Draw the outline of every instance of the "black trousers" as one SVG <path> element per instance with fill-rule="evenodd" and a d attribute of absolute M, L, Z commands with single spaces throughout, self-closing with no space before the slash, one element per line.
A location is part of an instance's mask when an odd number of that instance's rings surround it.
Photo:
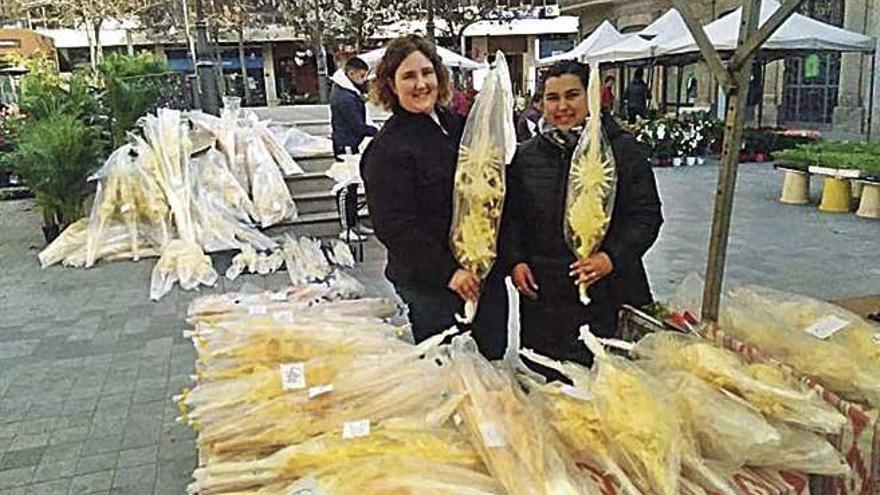
<path fill-rule="evenodd" d="M 613 337 L 616 332 L 616 310 L 595 301 L 586 307 L 578 301 L 564 302 L 552 299 L 533 301 L 525 297 L 520 297 L 521 346 L 532 350 L 555 360 L 576 362 L 588 366 L 592 365 L 593 357 L 579 337 L 581 325 L 588 324 L 592 333 L 601 337 Z M 525 359 L 523 361 L 533 370 L 545 376 L 548 380 L 567 381 L 556 371 Z"/>
<path fill-rule="evenodd" d="M 454 314 L 463 314 L 464 302 L 457 294 L 448 289 L 432 290 L 395 286 L 396 291 L 407 305 L 414 340 L 418 343 L 451 327 L 456 325 L 463 331 L 471 331 L 480 351 L 487 359 L 494 360 L 503 358 L 507 344 L 507 329 L 508 307 L 506 290 L 502 278 L 490 276 L 485 285 L 474 323 L 467 327 L 458 324 Z"/>

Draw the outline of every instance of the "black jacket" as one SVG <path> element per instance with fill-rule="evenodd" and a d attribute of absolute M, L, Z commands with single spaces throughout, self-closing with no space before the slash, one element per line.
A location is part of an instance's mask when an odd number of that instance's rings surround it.
<path fill-rule="evenodd" d="M 563 303 L 578 304 L 577 289 L 569 275 L 569 265 L 576 260 L 565 243 L 563 225 L 565 197 L 572 150 L 566 149 L 541 134 L 520 145 L 508 171 L 507 195 L 502 228 L 502 251 L 509 272 L 518 262 L 528 262 L 536 276 L 541 299 Z M 589 294 L 594 303 L 614 312 L 622 304 L 642 305 L 650 303 L 652 299 L 642 258 L 658 237 L 662 220 L 661 205 L 653 173 L 647 162 L 643 148 L 610 117 L 603 119 L 604 130 L 611 143 L 617 166 L 618 181 L 611 223 L 600 250 L 608 253 L 614 265 L 613 272 L 590 288 Z"/>
<path fill-rule="evenodd" d="M 374 136 L 378 131 L 376 127 L 366 124 L 366 109 L 365 104 L 360 95 L 356 92 L 334 84 L 331 90 L 330 98 L 332 141 L 335 155 L 345 154 L 345 148 L 349 147 L 355 153 L 365 137 Z"/>
<path fill-rule="evenodd" d="M 388 255 L 386 277 L 396 285 L 416 289 L 443 290 L 458 266 L 449 246 L 454 178 L 463 123 L 461 118 L 445 110 L 438 109 L 438 117 L 447 133 L 428 115 L 410 113 L 398 107 L 364 153 L 360 165 L 373 225 L 377 238 L 387 247 Z"/>
<path fill-rule="evenodd" d="M 649 91 L 646 83 L 640 79 L 633 79 L 627 87 L 625 96 L 627 108 L 640 112 L 644 112 L 647 107 L 647 100 L 649 95 Z"/>

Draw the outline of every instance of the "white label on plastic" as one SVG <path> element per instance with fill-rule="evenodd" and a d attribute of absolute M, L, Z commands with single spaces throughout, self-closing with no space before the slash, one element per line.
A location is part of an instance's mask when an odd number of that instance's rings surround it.
<path fill-rule="evenodd" d="M 358 420 L 360 421 L 343 422 L 343 426 L 342 439 L 354 439 L 369 436 L 370 432 L 370 420 Z"/>
<path fill-rule="evenodd" d="M 310 387 L 308 390 L 308 396 L 310 399 L 333 391 L 333 384 L 324 384 L 326 385 L 321 385 Z"/>
<path fill-rule="evenodd" d="M 279 311 L 273 313 L 273 317 L 280 322 L 291 323 L 294 321 L 293 312 L 289 310 Z"/>
<path fill-rule="evenodd" d="M 290 485 L 284 493 L 284 495 L 321 495 L 317 481 L 314 477 L 310 476 L 299 479 L 295 484 Z"/>
<path fill-rule="evenodd" d="M 282 204 L 276 201 L 271 204 L 271 207 L 272 211 L 278 211 L 282 209 Z"/>
<path fill-rule="evenodd" d="M 564 384 L 560 387 L 560 391 L 564 394 L 570 397 L 578 400 L 587 401 L 591 400 L 593 397 L 591 393 L 587 390 L 575 387 L 571 385 Z"/>
<path fill-rule="evenodd" d="M 280 364 L 280 370 L 283 390 L 298 390 L 306 387 L 306 380 L 304 364 L 300 362 L 296 363 Z"/>
<path fill-rule="evenodd" d="M 249 315 L 254 316 L 261 315 L 265 315 L 267 314 L 267 310 L 266 306 L 260 305 L 249 306 Z"/>
<path fill-rule="evenodd" d="M 850 324 L 850 322 L 834 315 L 829 315 L 819 320 L 805 330 L 806 332 L 817 338 L 824 340 L 830 337 Z"/>
<path fill-rule="evenodd" d="M 491 448 L 503 447 L 507 445 L 506 437 L 503 428 L 496 422 L 487 421 L 479 424 L 479 427 L 485 446 Z"/>
<path fill-rule="evenodd" d="M 880 345 L 880 333 L 875 333 L 872 338 L 873 342 L 876 344 Z"/>
<path fill-rule="evenodd" d="M 120 208 L 120 213 L 125 213 L 129 211 L 133 208 L 133 205 L 130 203 L 124 203 Z"/>
<path fill-rule="evenodd" d="M 284 302 L 288 300 L 288 296 L 286 291 L 280 291 L 278 292 L 273 292 L 270 297 L 271 300 L 277 302 Z"/>
<path fill-rule="evenodd" d="M 463 421 L 462 416 L 461 418 L 460 414 L 456 413 L 452 417 L 454 425 L 457 427 L 461 425 Z"/>

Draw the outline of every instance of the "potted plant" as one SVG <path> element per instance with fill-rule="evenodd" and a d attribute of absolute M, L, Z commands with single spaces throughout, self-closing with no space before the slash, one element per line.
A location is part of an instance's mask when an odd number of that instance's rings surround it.
<path fill-rule="evenodd" d="M 22 127 L 13 156 L 16 172 L 34 193 L 37 206 L 43 219 L 43 230 L 47 242 L 51 241 L 60 230 L 84 215 L 84 200 L 88 197 L 87 176 L 99 166 L 104 147 L 99 137 L 99 131 L 96 127 L 85 125 L 72 115 L 59 114 L 45 119 L 30 121 Z"/>
<path fill-rule="evenodd" d="M 127 132 L 133 129 L 140 118 L 153 108 L 162 95 L 162 76 L 168 72 L 168 64 L 149 53 L 145 52 L 138 55 L 132 56 L 113 54 L 106 58 L 99 68 L 102 83 L 105 89 L 102 98 L 109 116 L 111 142 L 114 149 L 125 143 Z"/>

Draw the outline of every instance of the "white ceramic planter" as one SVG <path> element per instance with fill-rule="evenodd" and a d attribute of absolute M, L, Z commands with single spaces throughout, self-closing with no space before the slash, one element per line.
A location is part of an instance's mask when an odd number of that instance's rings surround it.
<path fill-rule="evenodd" d="M 674 157 L 672 161 L 672 163 L 674 167 L 678 167 L 682 166 L 682 158 L 680 157 Z"/>
<path fill-rule="evenodd" d="M 692 166 L 696 165 L 696 161 L 697 161 L 696 157 L 687 157 L 686 160 L 686 162 L 688 166 Z"/>

